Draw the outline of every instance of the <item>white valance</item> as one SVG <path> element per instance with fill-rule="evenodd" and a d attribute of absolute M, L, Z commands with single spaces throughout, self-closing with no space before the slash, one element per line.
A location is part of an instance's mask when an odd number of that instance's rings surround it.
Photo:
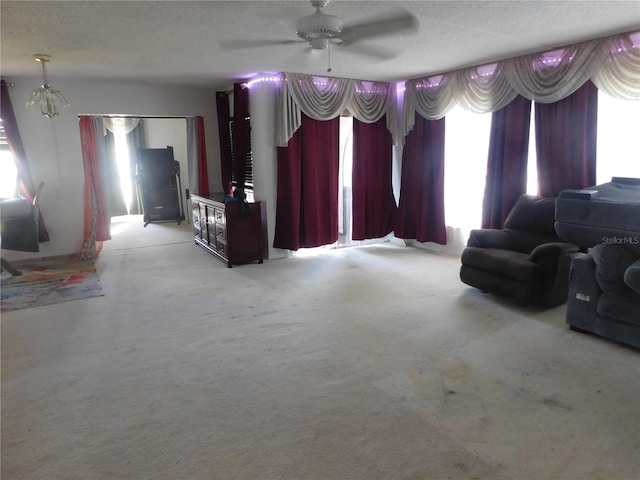
<path fill-rule="evenodd" d="M 413 127 L 416 112 L 425 118 L 434 120 L 444 117 L 447 112 L 456 105 L 477 113 L 493 112 L 505 106 L 519 94 L 536 102 L 543 103 L 555 102 L 573 93 L 589 79 L 601 90 L 615 97 L 630 100 L 640 100 L 640 31 L 582 43 L 547 52 L 526 55 L 483 66 L 469 68 L 426 78 L 406 82 L 405 103 L 402 130 L 402 136 L 406 135 Z"/>
<path fill-rule="evenodd" d="M 140 118 L 124 117 L 103 117 L 103 125 L 105 129 L 113 133 L 122 133 L 127 134 L 136 128 L 139 123 L 141 119 Z"/>
<path fill-rule="evenodd" d="M 631 100 L 640 100 L 640 31 L 629 35 L 622 35 L 610 38 L 600 44 L 593 66 L 591 79 L 598 89 L 603 91 L 616 98 Z"/>
<path fill-rule="evenodd" d="M 302 113 L 316 120 L 329 120 L 348 112 L 360 121 L 368 123 L 376 122 L 386 114 L 387 126 L 395 142 L 398 138 L 398 126 L 396 110 L 396 91 L 395 84 L 330 77 L 323 77 L 293 73 L 283 73 L 278 91 L 276 124 L 276 146 L 286 146 L 289 140 L 301 125 Z"/>

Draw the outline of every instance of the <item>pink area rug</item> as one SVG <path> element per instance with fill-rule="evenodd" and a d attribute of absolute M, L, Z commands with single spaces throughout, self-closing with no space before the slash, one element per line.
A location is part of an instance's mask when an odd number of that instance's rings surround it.
<path fill-rule="evenodd" d="M 9 276 L 4 271 L 0 287 L 0 310 L 4 312 L 76 300 L 104 295 L 96 269 L 93 262 L 69 263 L 62 263 L 44 260 L 38 260 L 17 267 L 23 274 L 19 276 Z"/>

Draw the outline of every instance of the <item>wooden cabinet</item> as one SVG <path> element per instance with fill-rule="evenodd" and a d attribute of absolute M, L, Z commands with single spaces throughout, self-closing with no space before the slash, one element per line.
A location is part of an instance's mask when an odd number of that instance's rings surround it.
<path fill-rule="evenodd" d="M 220 259 L 226 262 L 229 269 L 234 264 L 246 263 L 256 261 L 263 264 L 262 225 L 262 211 L 260 202 L 248 203 L 234 202 L 226 203 L 224 194 L 216 194 L 202 195 L 192 194 L 192 220 L 195 242 Z"/>

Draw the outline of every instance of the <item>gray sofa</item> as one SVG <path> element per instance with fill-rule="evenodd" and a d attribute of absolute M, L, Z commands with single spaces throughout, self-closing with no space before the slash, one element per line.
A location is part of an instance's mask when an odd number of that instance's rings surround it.
<path fill-rule="evenodd" d="M 640 347 L 640 179 L 614 177 L 611 182 L 581 190 L 569 190 L 561 192 L 556 202 L 556 230 L 563 239 L 579 245 L 587 252 L 575 257 L 571 263 L 566 320 L 572 330 L 592 333 L 636 347 Z"/>

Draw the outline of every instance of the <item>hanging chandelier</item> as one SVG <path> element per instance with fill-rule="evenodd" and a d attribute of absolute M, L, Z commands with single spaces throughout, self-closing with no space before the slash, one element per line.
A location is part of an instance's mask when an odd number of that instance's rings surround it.
<path fill-rule="evenodd" d="M 50 55 L 40 54 L 35 54 L 34 59 L 42 64 L 43 83 L 40 87 L 35 89 L 26 104 L 27 108 L 38 104 L 42 114 L 48 118 L 58 115 L 58 107 L 68 108 L 70 106 L 68 102 L 59 90 L 53 88 L 48 82 L 46 70 L 46 64 L 51 59 Z"/>

